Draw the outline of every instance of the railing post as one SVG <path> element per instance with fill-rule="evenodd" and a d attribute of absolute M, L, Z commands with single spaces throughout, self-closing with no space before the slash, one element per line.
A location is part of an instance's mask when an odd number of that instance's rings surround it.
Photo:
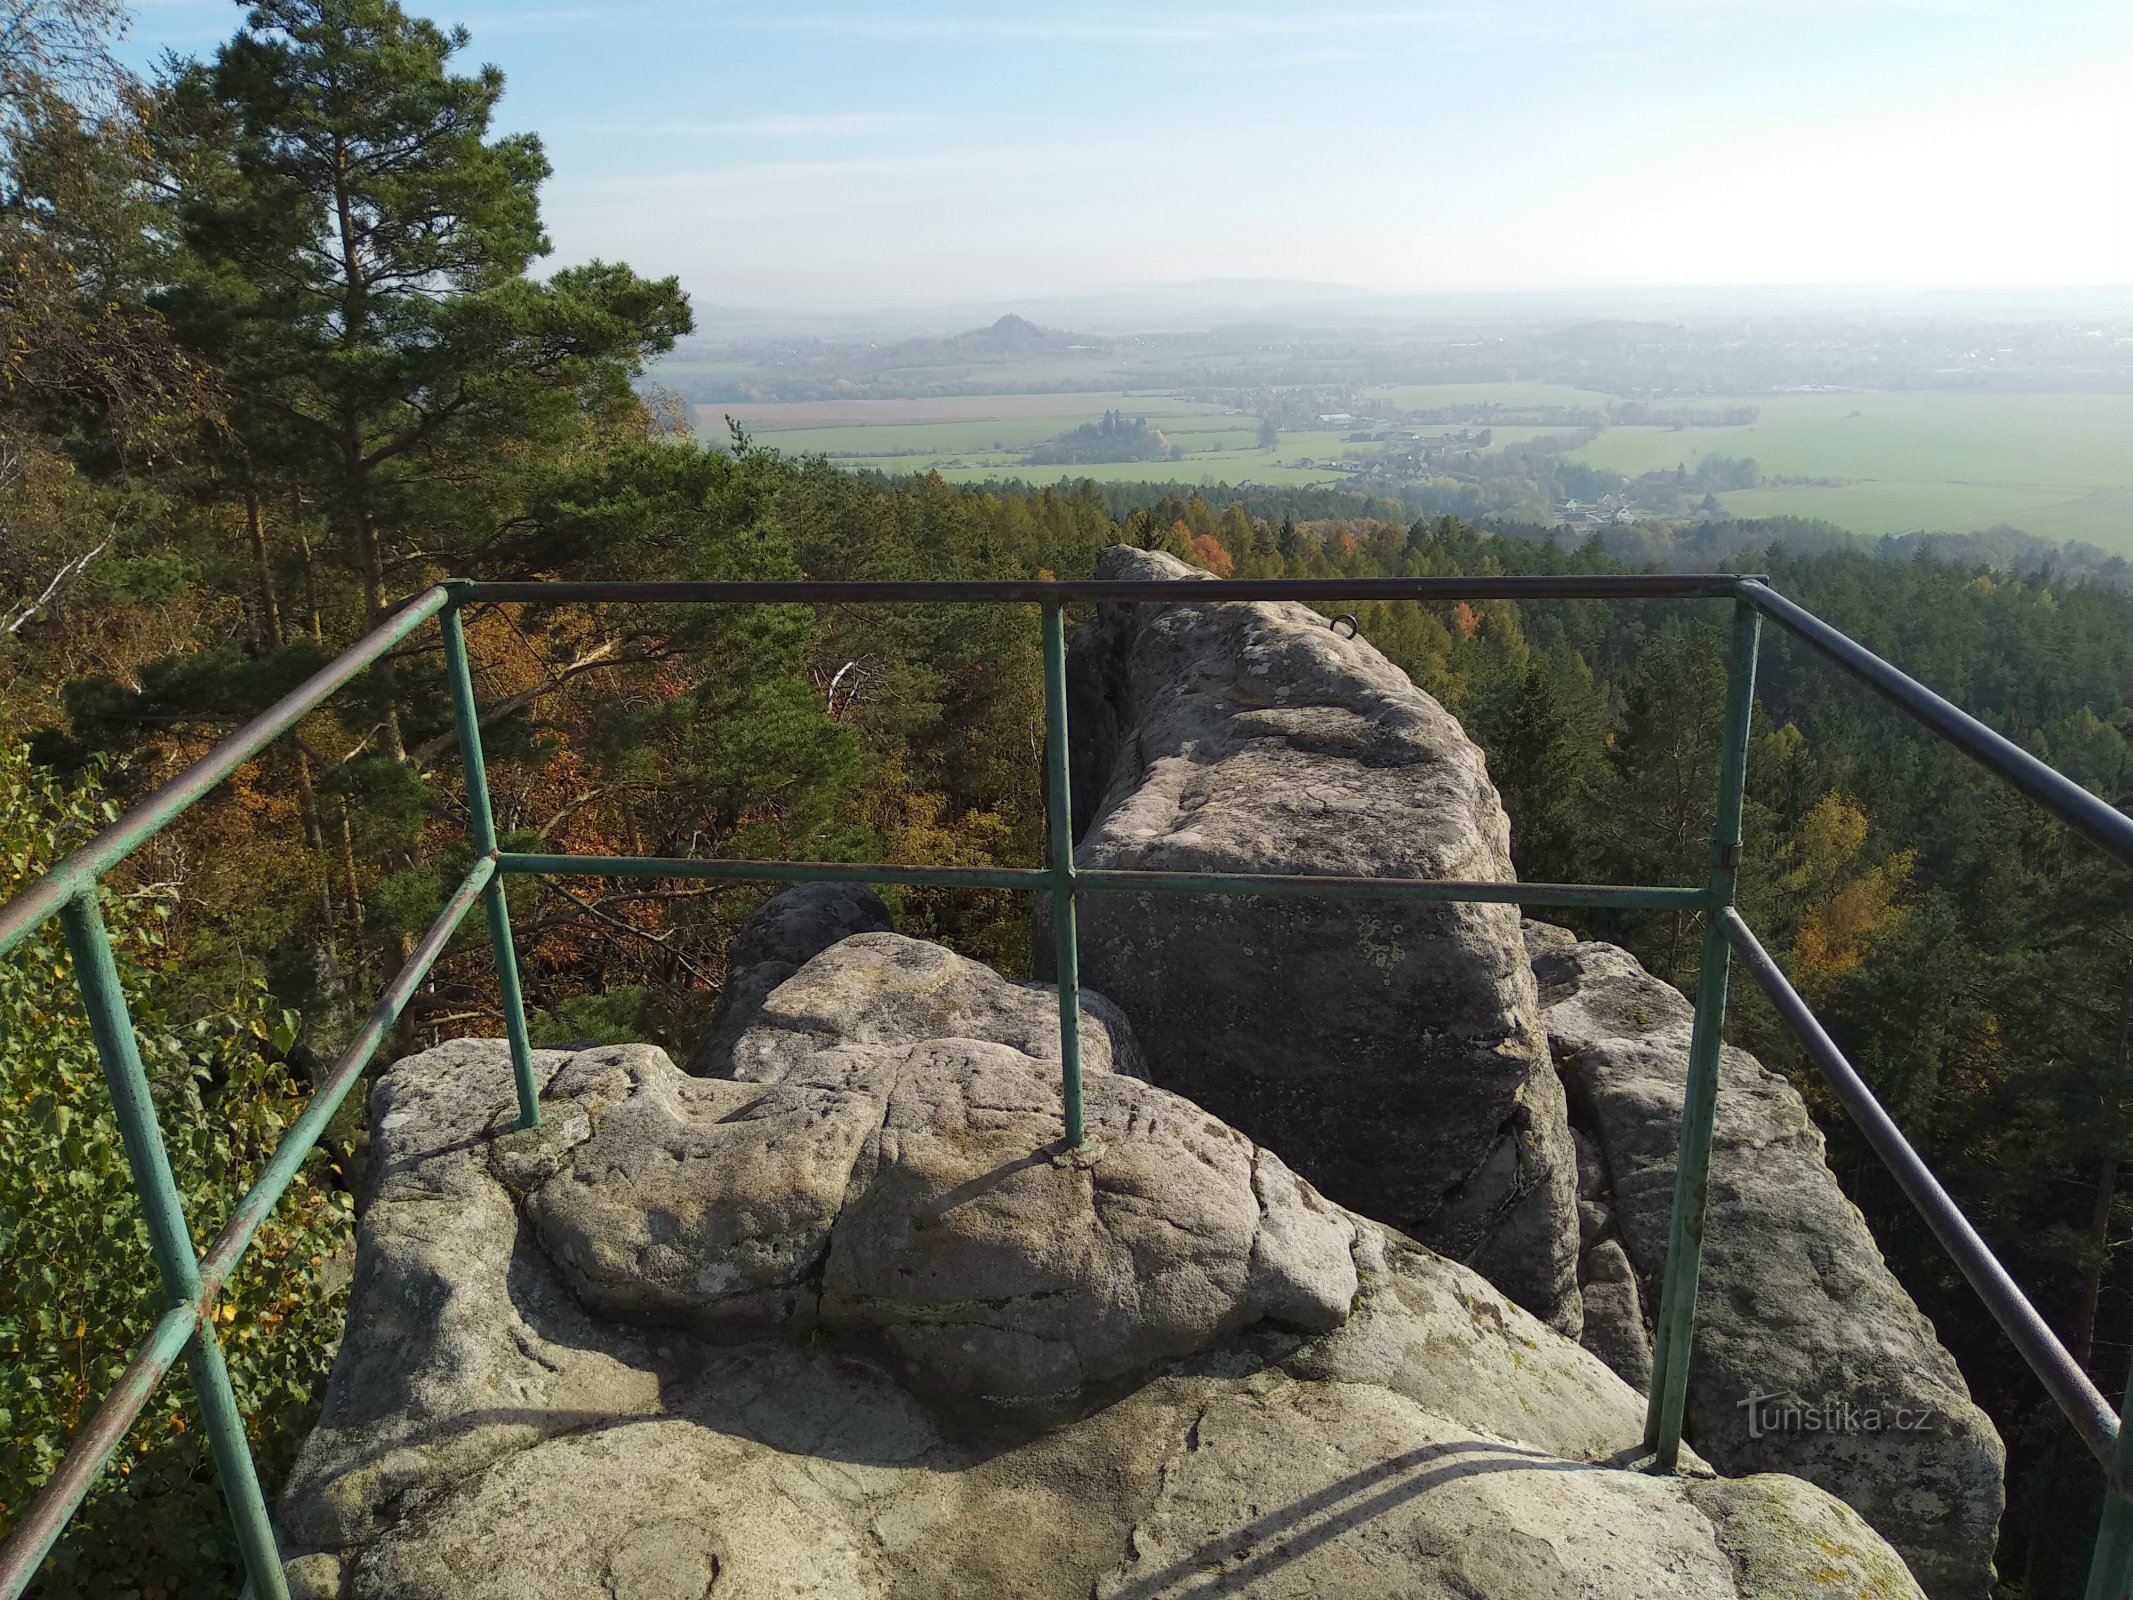
<path fill-rule="evenodd" d="M 288 1600 L 276 1540 L 218 1340 L 211 1308 L 200 1306 L 203 1283 L 101 911 L 93 881 L 65 903 L 60 915 L 142 1210 L 168 1307 L 193 1307 L 195 1328 L 187 1346 L 187 1360 L 225 1501 L 257 1600 Z"/>
<path fill-rule="evenodd" d="M 465 784 L 470 831 L 477 854 L 495 859 L 498 849 L 457 586 L 447 585 L 453 596 L 441 617 L 444 651 Z M 498 975 L 500 1003 L 509 1046 L 521 1129 L 535 1128 L 541 1119 L 503 873 L 497 872 L 482 890 Z"/>
<path fill-rule="evenodd" d="M 1717 804 L 1713 827 L 1704 932 L 1679 1144 L 1667 1257 L 1655 1327 L 1655 1347 L 1644 1444 L 1657 1470 L 1672 1472 L 1679 1461 L 1700 1272 L 1708 1181 L 1730 963 L 1730 947 L 1716 912 L 1733 904 L 1742 840 L 1742 813 L 1759 635 L 1759 613 L 1747 601 L 1737 601 L 1732 628 Z"/>
<path fill-rule="evenodd" d="M 2133 1420 L 2133 1372 L 2129 1372 L 2126 1393 L 2119 1410 L 2119 1430 L 2108 1468 L 2104 1503 L 2085 1594 L 2085 1600 L 2125 1600 L 2133 1591 Z"/>
<path fill-rule="evenodd" d="M 1066 1148 L 1079 1148 L 1085 1141 L 1083 1106 L 1075 869 L 1066 697 L 1064 625 L 1060 602 L 1049 598 L 1042 604 L 1043 648 L 1045 657 L 1047 821 L 1062 1064 L 1062 1098 Z"/>

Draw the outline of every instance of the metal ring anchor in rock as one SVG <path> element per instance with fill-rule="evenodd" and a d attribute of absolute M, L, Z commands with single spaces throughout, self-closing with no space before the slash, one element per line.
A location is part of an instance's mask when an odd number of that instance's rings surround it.
<path fill-rule="evenodd" d="M 1328 625 L 1338 636 L 1351 639 L 1359 636 L 1359 623 L 1355 614 L 1344 614 L 1332 619 Z M 1342 623 L 1347 625 L 1347 632 L 1341 633 Z"/>

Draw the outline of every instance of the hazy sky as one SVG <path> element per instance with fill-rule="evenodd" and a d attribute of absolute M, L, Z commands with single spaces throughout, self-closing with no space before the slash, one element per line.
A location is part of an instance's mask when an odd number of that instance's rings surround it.
<path fill-rule="evenodd" d="M 599 255 L 681 278 L 700 303 L 863 306 L 1009 298 L 1124 283 L 1275 277 L 1407 290 L 1648 284 L 2088 285 L 2133 283 L 2133 5 L 2124 0 L 1550 0 L 1402 5 L 908 0 L 815 4 L 807 0 L 650 0 L 431 8 L 409 7 L 473 30 L 468 57 L 506 70 L 503 125 L 539 131 L 555 169 L 545 203 L 559 263 Z M 130 53 L 210 52 L 242 16 L 222 0 L 145 0 Z"/>

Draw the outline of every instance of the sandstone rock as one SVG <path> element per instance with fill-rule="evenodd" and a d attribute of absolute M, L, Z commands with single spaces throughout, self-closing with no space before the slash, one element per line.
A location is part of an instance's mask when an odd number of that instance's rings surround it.
<path fill-rule="evenodd" d="M 1312 1329 L 1339 1323 L 1356 1291 L 1349 1221 L 1286 1172 L 1278 1159 L 1164 1090 L 1111 1074 L 1090 1077 L 1085 1098 L 1094 1154 L 1060 1154 L 1055 1074 L 1006 1045 L 959 1037 L 908 1044 L 822 1044 L 807 1068 L 771 1084 L 686 1078 L 656 1056 L 615 1063 L 597 1053 L 559 1072 L 549 1092 L 557 1125 L 587 1128 L 525 1197 L 543 1249 L 583 1305 L 624 1323 L 681 1327 L 710 1337 L 822 1333 L 887 1359 L 914 1392 L 987 1410 L 1066 1406 L 1268 1318 Z"/>
<path fill-rule="evenodd" d="M 1823 1140 L 1795 1089 L 1741 1051 L 1723 1052 L 1687 1420 L 1688 1437 L 1722 1473 L 1785 1472 L 1822 1486 L 1857 1510 L 1896 1547 L 1935 1600 L 1985 1596 L 2003 1497 L 2003 1447 L 1932 1328 L 1884 1264 L 1865 1224 L 1826 1166 Z M 1692 1009 L 1681 993 L 1649 975 L 1625 951 L 1529 923 L 1548 1037 L 1570 1087 L 1573 1114 L 1599 1150 L 1607 1181 L 1604 1204 L 1651 1305 L 1665 1260 Z M 1629 1341 L 1630 1324 L 1595 1296 L 1610 1340 Z M 1751 1400 L 1795 1410 L 1751 1424 Z M 1611 1366 L 1634 1369 L 1635 1351 L 1607 1350 Z M 1807 1426 L 1804 1411 L 1838 1419 L 1839 1426 Z"/>
<path fill-rule="evenodd" d="M 1645 1409 L 1642 1400 L 1588 1354 L 1506 1299 L 1477 1275 L 1380 1226 L 1360 1225 L 1354 1253 L 1361 1290 L 1345 1324 L 1307 1342 L 1281 1360 L 1282 1369 L 1301 1379 L 1372 1385 L 1387 1389 L 1466 1429 L 1522 1442 L 1563 1460 L 1598 1462 L 1630 1458 L 1641 1448 Z"/>
<path fill-rule="evenodd" d="M 1800 1490 L 1816 1506 L 1827 1499 L 1793 1480 L 1747 1480 L 1706 1501 L 1692 1482 L 1572 1462 L 1450 1424 L 1397 1395 L 1364 1386 L 1251 1383 L 1211 1398 L 1194 1414 L 1184 1447 L 1167 1464 L 1156 1503 L 1134 1526 L 1129 1556 L 1096 1586 L 1100 1600 L 1143 1600 L 1200 1595 L 1425 1597 L 1429 1600 L 1590 1600 L 1594 1596 L 1661 1600 L 1710 1595 L 1916 1595 L 1882 1541 L 1839 1509 L 1815 1527 L 1829 1536 L 1750 1582 L 1726 1543 L 1732 1527 L 1790 1506 Z M 1786 1581 L 1816 1569 L 1873 1573 L 1873 1586 L 1827 1582 L 1808 1590 Z"/>
<path fill-rule="evenodd" d="M 687 1071 L 696 1076 L 728 1076 L 732 1045 L 747 1030 L 767 996 L 815 955 L 855 933 L 892 931 L 893 923 L 885 906 L 869 887 L 848 883 L 802 883 L 787 887 L 772 896 L 734 939 L 728 951 L 726 980 L 709 1025 L 687 1061 Z"/>
<path fill-rule="evenodd" d="M 1579 1342 L 1606 1363 L 1610 1369 L 1640 1391 L 1649 1392 L 1652 1374 L 1652 1343 L 1637 1276 L 1620 1241 L 1612 1236 L 1596 1241 L 1580 1257 L 1580 1287 L 1585 1316 Z"/>
<path fill-rule="evenodd" d="M 1724 1485 L 1617 1470 L 1642 1424 L 1639 1399 L 1595 1360 L 1457 1265 L 1330 1206 L 1240 1136 L 1163 1090 L 1112 1074 L 1092 1078 L 1091 1108 L 1104 1144 L 1094 1159 L 1057 1164 L 1026 1136 L 1049 1065 L 971 1037 L 855 1045 L 832 1030 L 809 1066 L 793 1053 L 774 1083 L 691 1079 L 641 1048 L 541 1056 L 546 1128 L 514 1135 L 509 1064 L 500 1042 L 452 1045 L 395 1064 L 372 1095 L 381 1178 L 363 1225 L 348 1341 L 281 1515 L 294 1577 L 341 1600 L 720 1600 L 723 1595 L 952 1600 L 1100 1594 L 1119 1600 L 1191 1595 L 1769 1600 L 1804 1592 L 1914 1597 L 1888 1548 L 1811 1486 L 1775 1477 Z M 809 1256 L 721 1209 L 700 1173 L 661 1189 L 657 1166 L 735 1165 L 774 1207 L 777 1163 L 797 1192 L 820 1193 L 800 1120 L 755 1129 L 782 1152 L 768 1168 L 691 1145 L 787 1094 L 872 1096 L 878 1116 L 832 1222 L 815 1335 L 792 1319 L 718 1329 L 572 1311 L 542 1213 L 574 1187 L 642 1190 L 648 1244 L 753 1266 Z M 891 1335 L 946 1322 L 874 1320 L 822 1339 L 848 1226 L 856 1302 L 922 1305 L 929 1276 L 990 1272 L 1077 1301 L 1053 1331 L 1099 1360 L 1119 1329 L 1183 1329 L 1184 1355 L 1150 1368 L 1111 1403 L 1030 1423 L 929 1403 L 912 1380 L 969 1356 L 955 1340 L 898 1349 Z M 1769 1531 L 1791 1524 L 1815 1533 L 1822 1571 L 1874 1575 L 1804 1591 Z M 654 1299 L 670 1314 L 685 1278 L 648 1250 Z M 1286 1297 L 1289 1320 L 1243 1320 L 1219 1307 Z M 834 1107 L 815 1124 L 826 1149 L 843 1151 L 849 1134 Z M 1115 1293 L 1141 1296 L 1127 1316 L 1096 1303 Z M 1033 1294 L 997 1319 L 1040 1315 Z M 811 1231 L 813 1198 L 784 1213 Z"/>
<path fill-rule="evenodd" d="M 808 1461 L 677 1418 L 612 1426 L 553 1440 L 513 1458 L 374 1543 L 354 1562 L 350 1585 L 356 1600 L 514 1600 L 550 1595 L 622 1600 L 701 1600 L 724 1593 L 778 1599 L 875 1593 L 876 1562 L 862 1544 L 862 1526 L 830 1488 L 811 1478 Z"/>
<path fill-rule="evenodd" d="M 346 1325 L 319 1420 L 285 1486 L 279 1518 L 298 1543 L 336 1550 L 368 1537 L 394 1518 L 396 1505 L 590 1419 L 658 1412 L 662 1382 L 656 1348 L 633 1329 L 597 1326 L 555 1279 L 507 1192 L 487 1171 L 485 1139 L 513 1119 L 509 1056 L 492 1040 L 442 1045 L 381 1078 L 372 1093 L 373 1191 L 359 1227 L 357 1267 Z M 536 1066 L 544 1081 L 566 1057 L 537 1051 Z M 626 1060 L 659 1052 L 629 1047 L 600 1054 Z"/>
<path fill-rule="evenodd" d="M 1329 1195 L 1469 1264 L 1537 1314 L 1572 1332 L 1576 1327 L 1574 1168 L 1558 1081 L 1548 1065 L 1514 910 L 1507 906 L 1093 892 L 1081 904 L 1081 974 L 1130 1016 L 1159 1078 L 1256 1139 L 1276 1140 L 1295 1169 Z M 1071 641 L 1069 685 L 1077 861 L 1084 867 L 1509 880 L 1508 825 L 1479 753 L 1452 717 L 1364 641 L 1343 639 L 1303 605 L 1187 602 L 1101 607 Z M 1101 577 L 1202 577 L 1164 555 L 1116 547 L 1100 559 Z"/>
<path fill-rule="evenodd" d="M 1743 1593 L 1802 1598 L 1834 1594 L 1873 1596 L 1916 1593 L 1916 1580 L 1855 1510 L 1799 1479 L 1773 1472 L 1739 1479 L 1691 1482 L 1688 1486 L 1689 1499 L 1713 1521 L 1720 1547 L 1735 1565 Z"/>
<path fill-rule="evenodd" d="M 938 1038 L 968 1038 L 1006 1045 L 1032 1060 L 1057 1065 L 1060 1055 L 1056 989 L 1046 985 L 1016 982 L 937 945 L 887 934 L 862 934 L 845 940 L 808 962 L 760 1005 L 748 1030 L 733 1043 L 728 1076 L 765 1083 L 808 1071 L 823 1044 L 906 1045 Z M 1112 1002 L 1085 986 L 1082 993 L 1084 1073 L 1146 1077 L 1147 1071 L 1130 1025 Z"/>

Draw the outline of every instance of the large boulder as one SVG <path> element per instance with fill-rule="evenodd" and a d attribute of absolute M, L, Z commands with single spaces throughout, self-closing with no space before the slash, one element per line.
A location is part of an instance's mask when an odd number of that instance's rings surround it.
<path fill-rule="evenodd" d="M 1865 1222 L 1827 1168 L 1823 1139 L 1792 1085 L 1730 1046 L 1722 1055 L 1686 1427 L 1698 1450 L 1724 1473 L 1786 1472 L 1820 1485 L 1853 1506 L 1898 1549 L 1934 1600 L 1981 1600 L 1992 1585 L 1992 1558 L 2003 1500 L 2004 1448 L 1930 1324 L 1883 1262 Z M 1588 1208 L 1586 1342 L 1626 1376 L 1649 1383 L 1650 1343 L 1637 1306 L 1653 1307 L 1665 1264 L 1693 1008 L 1616 946 L 1578 941 L 1559 927 L 1526 924 L 1549 1039 L 1569 1086 Z"/>
<path fill-rule="evenodd" d="M 686 1069 L 695 1076 L 729 1076 L 732 1047 L 751 1025 L 768 995 L 816 955 L 856 933 L 892 931 L 894 922 L 876 893 L 862 885 L 837 882 L 813 882 L 792 885 L 774 894 L 736 936 L 728 950 L 725 980 L 710 1022 L 689 1056 Z"/>
<path fill-rule="evenodd" d="M 1641 1400 L 1596 1358 L 1509 1302 L 1475 1273 L 1321 1199 L 1269 1152 L 1177 1095 L 1091 1064 L 1089 1150 L 1058 1149 L 1057 1061 L 988 1034 L 1016 1030 L 1014 1005 L 957 957 L 871 933 L 824 950 L 769 997 L 732 1056 L 752 1076 L 694 1079 L 642 1046 L 536 1055 L 544 1125 L 515 1133 L 509 1056 L 500 1042 L 461 1042 L 397 1062 L 372 1091 L 377 1185 L 363 1214 L 348 1327 L 320 1417 L 279 1507 L 292 1590 L 306 1600 L 694 1600 L 1239 1595 L 1621 1600 L 1919 1594 L 1890 1549 L 1843 1506 L 1796 1478 L 1658 1478 L 1625 1468 L 1641 1432 Z M 980 1003 L 919 1027 L 945 987 Z"/>
<path fill-rule="evenodd" d="M 1549 1064 L 1514 907 L 1502 905 L 1090 891 L 1080 902 L 1080 973 L 1130 1016 L 1158 1078 L 1254 1138 L 1278 1141 L 1286 1160 L 1331 1198 L 1381 1219 L 1478 1271 L 1520 1303 L 1565 1330 L 1577 1329 L 1575 1170 L 1560 1085 Z M 1080 867 L 1510 881 L 1507 821 L 1479 751 L 1452 717 L 1364 640 L 1344 638 L 1303 605 L 1220 603 L 1188 581 L 1204 575 L 1165 555 L 1118 547 L 1103 553 L 1099 577 L 1181 579 L 1178 602 L 1103 606 L 1075 632 L 1068 661 L 1073 807 Z M 1048 959 L 1048 917 L 1038 915 L 1040 963 Z"/>
<path fill-rule="evenodd" d="M 725 1075 L 759 1083 L 809 1074 L 825 1041 L 891 1048 L 943 1037 L 982 1040 L 1010 1047 L 1032 1061 L 1046 1063 L 1056 1081 L 1061 1057 L 1057 991 L 1052 986 L 1008 980 L 991 969 L 931 943 L 885 934 L 852 937 L 804 966 L 761 1003 L 729 1054 Z M 1102 995 L 1085 989 L 1081 997 L 1084 1071 L 1144 1078 L 1148 1074 L 1133 1030 L 1119 1009 Z"/>

